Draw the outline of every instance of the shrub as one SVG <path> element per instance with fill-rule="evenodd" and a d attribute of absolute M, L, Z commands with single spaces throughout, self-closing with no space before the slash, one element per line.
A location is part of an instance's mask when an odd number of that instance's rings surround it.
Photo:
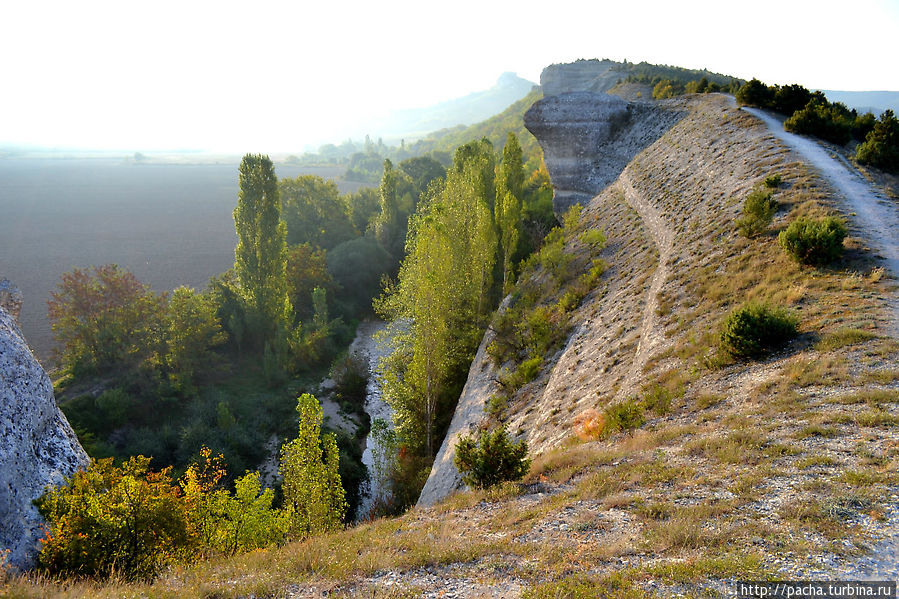
<path fill-rule="evenodd" d="M 772 191 L 755 189 L 747 197 L 743 206 L 743 216 L 736 221 L 737 227 L 741 234 L 748 238 L 753 237 L 765 231 L 772 220 L 777 208 L 777 202 L 772 199 Z"/>
<path fill-rule="evenodd" d="M 587 409 L 577 415 L 573 422 L 576 434 L 581 440 L 586 441 L 597 440 L 602 434 L 605 429 L 606 424 L 606 420 L 605 416 L 594 409 Z"/>
<path fill-rule="evenodd" d="M 676 97 L 684 93 L 684 87 L 680 82 L 672 80 L 662 80 L 654 86 L 652 94 L 654 99 L 664 99 Z"/>
<path fill-rule="evenodd" d="M 774 91 L 759 80 L 754 78 L 741 86 L 735 95 L 737 102 L 741 105 L 757 106 L 763 108 L 769 107 L 773 101 Z"/>
<path fill-rule="evenodd" d="M 778 239 L 780 244 L 794 259 L 805 264 L 820 265 L 829 263 L 837 259 L 841 256 L 843 248 L 843 242 L 848 232 L 843 221 L 835 217 L 827 217 L 820 219 L 813 219 L 801 217 L 794 220 L 785 231 L 780 232 Z"/>
<path fill-rule="evenodd" d="M 490 432 L 483 433 L 477 441 L 471 436 L 462 436 L 457 442 L 454 459 L 454 463 L 463 477 L 465 483 L 475 488 L 484 489 L 505 481 L 516 481 L 524 477 L 530 466 L 530 461 L 527 457 L 528 448 L 526 442 L 511 443 L 505 428 L 498 428 Z"/>
<path fill-rule="evenodd" d="M 764 186 L 770 189 L 775 189 L 779 187 L 782 182 L 782 178 L 780 174 L 776 174 L 767 177 L 764 181 Z"/>
<path fill-rule="evenodd" d="M 62 487 L 51 489 L 36 502 L 38 509 L 50 526 L 38 559 L 39 568 L 52 575 L 85 576 L 105 576 L 116 573 L 129 577 L 150 576 L 169 563 L 192 556 L 195 552 L 198 540 L 193 523 L 180 496 L 180 489 L 172 481 L 169 468 L 155 473 L 149 470 L 150 457 L 137 456 L 129 460 L 120 468 L 115 467 L 111 458 L 93 461 L 87 471 L 78 471 Z"/>
<path fill-rule="evenodd" d="M 608 423 L 613 428 L 625 432 L 631 433 L 645 423 L 644 406 L 638 401 L 632 399 L 607 407 L 605 411 Z"/>
<path fill-rule="evenodd" d="M 776 309 L 760 303 L 750 303 L 733 311 L 725 320 L 720 336 L 721 344 L 735 358 L 756 358 L 777 347 L 796 336 L 798 320 L 784 309 Z"/>
<path fill-rule="evenodd" d="M 784 129 L 791 132 L 819 137 L 836 144 L 843 145 L 849 142 L 852 136 L 852 127 L 855 121 L 855 116 L 841 103 L 829 103 L 822 95 L 813 97 L 804 108 L 793 113 L 784 123 Z"/>
<path fill-rule="evenodd" d="M 899 122 L 890 109 L 883 113 L 878 121 L 872 125 L 872 129 L 867 135 L 864 142 L 857 149 L 856 157 L 859 162 L 872 165 L 881 169 L 893 172 L 899 172 Z"/>

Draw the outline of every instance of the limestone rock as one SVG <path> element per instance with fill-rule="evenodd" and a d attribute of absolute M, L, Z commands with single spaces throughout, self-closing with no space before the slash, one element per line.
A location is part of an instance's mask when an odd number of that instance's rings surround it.
<path fill-rule="evenodd" d="M 479 428 L 485 417 L 485 406 L 490 396 L 500 390 L 497 381 L 498 370 L 486 352 L 486 347 L 496 338 L 493 329 L 488 329 L 479 347 L 471 366 L 467 380 L 462 392 L 447 433 L 436 456 L 429 476 L 417 502 L 417 506 L 430 506 L 445 498 L 453 492 L 464 487 L 461 476 L 453 462 L 456 444 L 461 435 L 472 433 Z M 512 297 L 508 295 L 498 310 L 503 311 Z"/>
<path fill-rule="evenodd" d="M 14 319 L 5 307 L 0 307 L 0 552 L 9 550 L 9 564 L 22 569 L 32 566 L 43 534 L 43 521 L 32 501 L 42 495 L 46 486 L 61 484 L 78 469 L 87 466 L 89 460 L 65 417 L 56 405 L 50 379 L 32 353 Z"/>
<path fill-rule="evenodd" d="M 629 118 L 629 105 L 624 100 L 607 94 L 580 91 L 547 97 L 533 105 L 524 116 L 525 127 L 540 141 L 546 164 L 555 192 L 553 202 L 555 214 L 564 213 L 571 205 L 588 201 L 617 176 L 605 176 L 599 169 L 599 156 L 614 149 L 609 147 Z"/>
<path fill-rule="evenodd" d="M 541 74 L 540 81 L 545 97 L 578 91 L 587 91 L 597 93 L 605 93 L 615 86 L 621 74 L 611 69 L 618 63 L 608 60 L 593 60 L 579 60 L 572 63 L 551 65 L 545 68 Z"/>

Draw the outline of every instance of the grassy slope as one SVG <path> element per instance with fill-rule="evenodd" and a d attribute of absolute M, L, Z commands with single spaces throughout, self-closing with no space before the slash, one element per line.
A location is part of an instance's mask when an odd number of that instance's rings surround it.
<path fill-rule="evenodd" d="M 654 207 L 675 236 L 660 294 L 647 296 L 660 254 L 651 234 L 616 183 L 585 209 L 586 219 L 609 233 L 604 284 L 582 302 L 575 334 L 547 372 L 521 390 L 510 407 L 510 424 L 521 429 L 539 455 L 524 485 L 508 485 L 487 493 L 461 493 L 432 508 L 277 549 L 175 569 L 151 585 L 57 586 L 31 578 L 12 581 L 11 596 L 174 597 L 313 596 L 322 590 L 382 597 L 416 596 L 424 589 L 455 591 L 472 598 L 495 588 L 505 596 L 595 597 L 596 586 L 624 598 L 652 591 L 700 594 L 699 587 L 729 579 L 765 577 L 828 553 L 843 561 L 862 550 L 880 525 L 891 489 L 896 489 L 899 347 L 885 336 L 887 284 L 877 276 L 876 265 L 857 240 L 850 239 L 847 260 L 833 269 L 800 268 L 785 258 L 773 233 L 750 241 L 736 235 L 733 224 L 747 190 L 776 171 L 786 182 L 776 196 L 782 207 L 771 229 L 780 230 L 797 214 L 838 210 L 829 190 L 748 115 L 732 109 L 722 96 L 680 100 L 692 108 L 688 116 L 635 160 L 626 172 L 635 192 Z M 760 363 L 730 364 L 715 355 L 715 329 L 730 308 L 751 297 L 789 305 L 801 316 L 802 337 L 781 353 Z M 666 389 L 672 404 L 631 435 L 615 434 L 595 440 L 577 440 L 574 421 L 579 412 Z M 645 361 L 635 360 L 642 335 L 652 350 Z"/>

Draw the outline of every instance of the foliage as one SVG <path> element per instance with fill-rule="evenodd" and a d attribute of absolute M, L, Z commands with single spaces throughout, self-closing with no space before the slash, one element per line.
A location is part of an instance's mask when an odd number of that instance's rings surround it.
<path fill-rule="evenodd" d="M 318 400 L 310 394 L 304 394 L 298 398 L 297 409 L 299 416 L 299 436 L 282 447 L 280 472 L 283 479 L 284 502 L 290 516 L 290 535 L 302 538 L 339 529 L 342 524 L 347 506 L 339 472 L 339 457 L 335 436 L 331 434 L 321 435 L 323 412 Z"/>
<path fill-rule="evenodd" d="M 782 182 L 782 178 L 780 174 L 775 174 L 765 178 L 764 183 L 765 187 L 771 189 L 775 189 L 779 187 Z"/>
<path fill-rule="evenodd" d="M 195 378 L 202 373 L 208 375 L 216 371 L 221 362 L 220 357 L 212 350 L 226 341 L 226 337 L 216 316 L 216 307 L 209 297 L 184 286 L 174 290 L 168 301 L 163 348 L 157 360 L 162 364 L 170 385 L 174 390 L 184 395 L 192 395 L 196 393 Z"/>
<path fill-rule="evenodd" d="M 259 472 L 249 472 L 235 481 L 235 489 L 233 494 L 219 485 L 226 473 L 221 455 L 214 457 L 208 448 L 202 447 L 201 452 L 201 461 L 193 463 L 187 470 L 180 483 L 183 492 L 185 507 L 199 535 L 202 547 L 209 553 L 232 554 L 280 543 L 284 538 L 289 522 L 287 512 L 272 507 L 275 492 L 271 489 L 261 489 Z"/>
<path fill-rule="evenodd" d="M 860 163 L 867 164 L 895 173 L 899 172 L 899 120 L 894 115 L 893 110 L 886 110 L 868 132 L 863 143 L 857 148 L 856 158 Z"/>
<path fill-rule="evenodd" d="M 652 93 L 653 99 L 663 99 L 672 98 L 684 94 L 684 87 L 679 81 L 666 79 L 658 82 L 654 87 Z"/>
<path fill-rule="evenodd" d="M 740 105 L 757 106 L 755 107 L 766 108 L 770 107 L 773 100 L 773 91 L 758 79 L 754 78 L 741 86 L 734 96 Z"/>
<path fill-rule="evenodd" d="M 278 181 L 278 190 L 281 200 L 283 218 L 287 228 L 287 244 L 292 245 L 306 243 L 321 249 L 330 249 L 341 243 L 354 238 L 358 235 L 352 219 L 352 212 L 349 199 L 339 195 L 337 185 L 332 181 L 327 181 L 317 175 L 301 175 L 293 179 L 282 179 Z"/>
<path fill-rule="evenodd" d="M 492 209 L 494 189 L 494 158 L 490 143 L 485 140 L 459 148 L 444 185 L 430 186 L 420 209 L 411 220 L 406 257 L 401 266 L 398 285 L 388 288 L 376 307 L 384 317 L 394 322 L 392 335 L 395 352 L 383 365 L 385 398 L 394 410 L 398 433 L 406 445 L 418 455 L 433 456 L 439 439 L 436 428 L 442 428 L 461 387 L 461 375 L 471 361 L 481 333 L 481 327 L 493 306 L 495 281 L 493 277 L 497 246 L 495 223 Z"/>
<path fill-rule="evenodd" d="M 339 308 L 344 314 L 363 315 L 371 312 L 371 300 L 379 294 L 382 277 L 389 274 L 394 264 L 392 256 L 372 237 L 360 237 L 341 244 L 329 252 L 326 257 L 328 272 L 336 284 L 340 286 L 341 291 L 338 295 Z"/>
<path fill-rule="evenodd" d="M 527 474 L 531 461 L 527 458 L 528 448 L 524 440 L 515 443 L 511 442 L 505 428 L 498 428 L 484 433 L 478 439 L 464 435 L 460 437 L 456 445 L 454 457 L 454 464 L 462 475 L 463 481 L 470 486 L 480 489 L 485 489 L 505 481 L 518 481 Z"/>
<path fill-rule="evenodd" d="M 818 265 L 826 264 L 838 259 L 841 255 L 843 250 L 843 242 L 848 232 L 845 223 L 840 219 L 832 216 L 816 219 L 802 217 L 795 219 L 787 228 L 779 234 L 778 241 L 785 251 L 798 261 L 805 264 Z"/>
<path fill-rule="evenodd" d="M 633 399 L 620 402 L 607 407 L 605 411 L 606 420 L 610 428 L 624 432 L 631 433 L 645 423 L 644 407 L 642 403 Z"/>
<path fill-rule="evenodd" d="M 744 237 L 750 238 L 763 233 L 771 223 L 778 206 L 777 201 L 773 199 L 771 190 L 755 189 L 747 196 L 743 206 L 743 216 L 736 221 L 737 228 Z"/>
<path fill-rule="evenodd" d="M 39 568 L 51 575 L 80 576 L 107 576 L 115 573 L 130 577 L 149 576 L 170 563 L 191 557 L 197 549 L 198 538 L 177 486 L 173 484 L 169 468 L 155 473 L 149 470 L 150 458 L 139 456 L 130 459 L 120 468 L 115 467 L 112 459 L 94 460 L 86 471 L 77 471 L 63 487 L 51 488 L 36 503 L 41 514 L 50 525 L 38 559 Z"/>
<path fill-rule="evenodd" d="M 798 319 L 784 309 L 773 308 L 765 304 L 751 302 L 731 312 L 724 321 L 720 335 L 721 346 L 735 358 L 757 358 L 778 347 L 796 336 L 797 332 Z"/>
<path fill-rule="evenodd" d="M 310 243 L 306 242 L 299 245 L 291 246 L 287 253 L 286 273 L 288 289 L 288 296 L 296 319 L 301 322 L 306 322 L 312 319 L 314 312 L 312 293 L 317 288 L 334 291 L 335 286 L 327 267 L 327 262 L 325 250 L 314 248 Z"/>
<path fill-rule="evenodd" d="M 149 357 L 159 336 L 163 320 L 164 297 L 156 295 L 130 272 L 113 264 L 88 269 L 78 269 L 63 274 L 61 282 L 49 301 L 49 318 L 55 337 L 61 348 L 57 353 L 58 362 L 76 376 L 92 372 L 104 372 L 113 368 L 134 369 Z"/>
<path fill-rule="evenodd" d="M 496 197 L 495 218 L 499 234 L 499 261 L 503 269 L 503 291 L 507 290 L 514 277 L 512 270 L 513 259 L 516 254 L 519 238 L 524 180 L 524 172 L 522 164 L 522 150 L 516 136 L 510 132 L 507 137 L 502 153 L 502 158 L 496 183 Z"/>
<path fill-rule="evenodd" d="M 797 133 L 815 136 L 839 145 L 843 145 L 849 142 L 852 137 L 852 129 L 856 116 L 840 103 L 830 103 L 822 96 L 816 95 L 801 109 L 793 113 L 784 123 L 785 130 Z"/>
<path fill-rule="evenodd" d="M 249 307 L 256 326 L 250 327 L 251 331 L 260 335 L 260 340 L 268 344 L 275 341 L 288 328 L 290 305 L 287 293 L 286 266 L 286 243 L 287 227 L 281 219 L 281 207 L 277 181 L 271 160 L 267 156 L 247 154 L 243 159 L 239 168 L 239 183 L 238 204 L 234 211 L 234 218 L 238 241 L 235 251 L 235 271 L 243 297 Z M 270 344 L 269 348 L 275 348 L 278 344 Z"/>

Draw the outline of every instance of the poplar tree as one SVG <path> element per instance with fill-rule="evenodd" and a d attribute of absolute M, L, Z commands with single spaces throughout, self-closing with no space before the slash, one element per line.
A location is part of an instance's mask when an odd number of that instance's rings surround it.
<path fill-rule="evenodd" d="M 518 243 L 522 203 L 521 197 L 524 184 L 524 171 L 522 161 L 522 150 L 517 138 L 511 131 L 507 137 L 506 143 L 503 149 L 502 159 L 496 184 L 496 220 L 499 233 L 499 253 L 503 268 L 503 291 L 507 292 L 511 282 L 510 277 L 513 257 Z"/>
<path fill-rule="evenodd" d="M 299 417 L 299 437 L 283 446 L 281 454 L 280 473 L 282 477 L 285 506 L 289 513 L 291 535 L 302 538 L 339 529 L 342 524 L 347 505 L 339 471 L 339 456 L 335 434 L 321 435 L 323 411 L 317 399 L 312 394 L 304 394 L 298 398 L 297 410 Z"/>
<path fill-rule="evenodd" d="M 269 156 L 248 154 L 243 159 L 239 168 L 239 185 L 238 202 L 233 214 L 238 241 L 235 251 L 235 270 L 245 300 L 259 321 L 263 340 L 268 342 L 286 330 L 289 320 L 290 306 L 287 290 L 286 267 L 286 224 L 282 221 L 277 179 Z"/>

